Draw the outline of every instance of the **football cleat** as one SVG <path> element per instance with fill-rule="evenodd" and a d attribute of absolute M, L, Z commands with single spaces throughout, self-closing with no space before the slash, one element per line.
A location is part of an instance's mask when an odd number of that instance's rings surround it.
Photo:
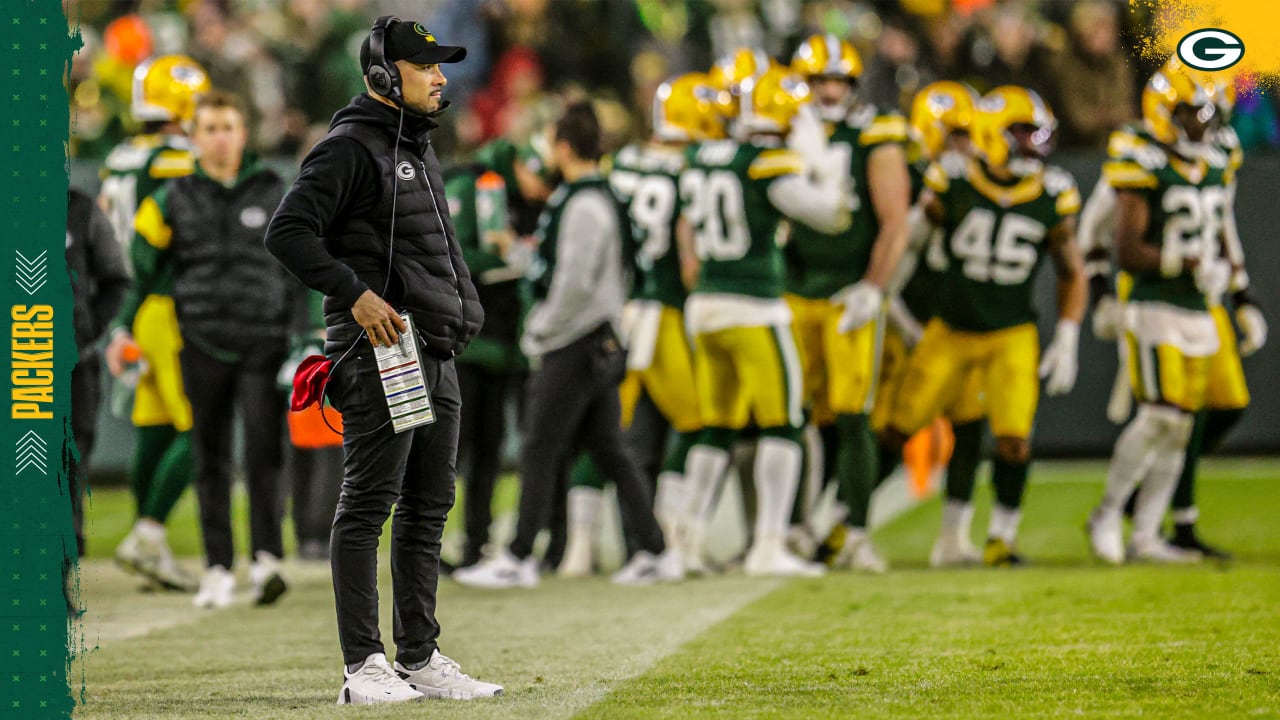
<path fill-rule="evenodd" d="M 888 563 L 881 557 L 870 539 L 863 530 L 849 528 L 846 532 L 846 540 L 840 552 L 834 560 L 833 566 L 872 574 L 882 574 L 888 571 Z"/>
<path fill-rule="evenodd" d="M 758 538 L 747 555 L 742 567 L 747 576 L 819 577 L 825 574 L 826 569 L 822 564 L 805 560 L 792 554 L 786 549 L 782 538 Z"/>
<path fill-rule="evenodd" d="M 420 700 L 425 697 L 423 693 L 416 690 L 392 669 L 383 653 L 374 653 L 367 658 L 358 670 L 352 673 L 344 667 L 344 683 L 337 700 L 338 705 L 357 704 L 374 704 Z"/>
<path fill-rule="evenodd" d="M 1094 511 L 1088 520 L 1087 527 L 1091 549 L 1094 555 L 1105 562 L 1114 565 L 1121 565 L 1125 559 L 1122 518 L 1118 512 L 1101 510 L 1101 508 Z"/>
<path fill-rule="evenodd" d="M 834 565 L 837 557 L 841 552 L 846 542 L 847 527 L 841 523 L 834 526 L 823 541 L 818 546 L 812 557 L 815 562 L 822 563 L 830 567 Z"/>
<path fill-rule="evenodd" d="M 929 557 L 930 567 L 937 568 L 977 565 L 983 562 L 983 556 L 966 536 L 958 532 L 949 532 L 945 531 L 939 535 L 934 544 Z"/>
<path fill-rule="evenodd" d="M 496 684 L 476 680 L 463 673 L 458 663 L 440 653 L 438 649 L 433 651 L 429 660 L 416 669 L 411 670 L 397 661 L 394 666 L 395 674 L 413 690 L 428 698 L 467 700 L 500 696 L 503 692 L 503 687 Z"/>
<path fill-rule="evenodd" d="M 1161 564 L 1195 564 L 1201 562 L 1203 557 L 1199 551 L 1182 549 L 1165 542 L 1163 538 L 1158 537 L 1148 540 L 1137 539 L 1131 542 L 1127 550 L 1128 556 L 1137 561 Z"/>
<path fill-rule="evenodd" d="M 1220 562 L 1228 562 L 1232 560 L 1232 554 L 1215 546 L 1209 545 L 1203 542 L 1196 532 L 1194 524 L 1176 523 L 1174 527 L 1174 532 L 1167 542 L 1172 546 L 1180 549 L 1199 552 L 1206 558 Z"/>
<path fill-rule="evenodd" d="M 1025 564 L 1025 560 L 1017 552 L 1014 546 L 999 538 L 989 538 L 984 547 L 982 559 L 984 564 L 991 567 L 1017 567 Z"/>

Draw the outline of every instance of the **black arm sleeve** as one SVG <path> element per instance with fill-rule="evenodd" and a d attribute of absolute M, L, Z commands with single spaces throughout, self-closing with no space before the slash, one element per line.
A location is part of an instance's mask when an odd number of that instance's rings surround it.
<path fill-rule="evenodd" d="M 87 249 L 89 272 L 94 279 L 95 293 L 90 302 L 92 318 L 92 336 L 95 341 L 101 337 L 120 308 L 131 281 L 123 252 L 108 218 L 95 203 L 90 203 L 90 216 L 88 226 Z"/>
<path fill-rule="evenodd" d="M 266 249 L 292 274 L 308 287 L 339 300 L 346 307 L 350 307 L 368 288 L 347 265 L 334 258 L 325 247 L 323 238 L 337 218 L 365 211 L 376 204 L 381 187 L 376 167 L 367 151 L 354 140 L 338 137 L 323 141 L 304 159 L 299 175 L 275 212 L 265 238 Z"/>

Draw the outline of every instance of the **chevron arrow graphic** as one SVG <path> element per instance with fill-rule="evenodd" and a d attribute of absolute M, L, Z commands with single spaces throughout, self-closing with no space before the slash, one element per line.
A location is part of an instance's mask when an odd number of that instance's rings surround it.
<path fill-rule="evenodd" d="M 43 438 L 34 431 L 29 431 L 15 444 L 15 475 L 23 472 L 32 467 L 43 475 L 47 475 L 47 444 Z"/>
<path fill-rule="evenodd" d="M 15 251 L 16 257 L 16 281 L 19 288 L 31 296 L 47 283 L 47 251 L 43 251 L 34 258 L 28 258 L 20 251 Z"/>

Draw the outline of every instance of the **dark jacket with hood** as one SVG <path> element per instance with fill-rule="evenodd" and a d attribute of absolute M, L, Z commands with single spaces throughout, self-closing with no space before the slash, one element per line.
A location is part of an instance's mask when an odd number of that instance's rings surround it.
<path fill-rule="evenodd" d="M 328 353 L 345 351 L 361 332 L 350 311 L 357 299 L 370 288 L 399 311 L 409 311 L 428 353 L 446 359 L 461 352 L 482 326 L 484 315 L 455 235 L 446 200 L 440 166 L 427 135 L 437 125 L 431 118 L 400 111 L 362 94 L 334 115 L 329 133 L 304 159 L 299 176 L 277 210 L 266 235 L 266 247 L 287 269 L 309 287 L 323 293 Z"/>

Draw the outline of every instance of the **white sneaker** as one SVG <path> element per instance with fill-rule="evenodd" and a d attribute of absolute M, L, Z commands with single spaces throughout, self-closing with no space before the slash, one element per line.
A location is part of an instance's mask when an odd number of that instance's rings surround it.
<path fill-rule="evenodd" d="M 269 605 L 275 602 L 287 589 L 287 585 L 280 572 L 280 560 L 273 555 L 265 551 L 258 551 L 255 555 L 255 560 L 249 571 L 249 577 L 251 584 L 251 595 L 256 605 Z"/>
<path fill-rule="evenodd" d="M 469 567 L 456 570 L 451 577 L 460 584 L 472 587 L 492 589 L 504 589 L 522 587 L 529 588 L 536 587 L 539 581 L 536 557 L 531 556 L 522 561 L 515 558 L 508 550 L 504 548 Z"/>
<path fill-rule="evenodd" d="M 456 662 L 440 653 L 438 649 L 433 652 L 427 663 L 417 670 L 409 670 L 397 661 L 394 667 L 396 674 L 401 678 L 414 690 L 429 698 L 438 698 L 462 700 L 500 696 L 503 692 L 503 686 L 473 679 L 461 671 L 460 667 Z"/>
<path fill-rule="evenodd" d="M 355 704 L 370 704 L 411 701 L 421 699 L 425 696 L 398 676 L 389 664 L 383 653 L 374 653 L 367 658 L 359 669 L 353 673 L 344 668 L 344 683 L 337 700 L 338 705 Z"/>
<path fill-rule="evenodd" d="M 872 574 L 882 574 L 888 571 L 888 564 L 879 554 L 869 537 L 852 532 L 847 537 L 845 543 L 835 561 L 834 566 Z"/>
<path fill-rule="evenodd" d="M 1202 554 L 1198 551 L 1179 548 L 1168 543 L 1163 539 L 1158 537 L 1150 540 L 1135 539 L 1128 548 L 1129 555 L 1135 560 L 1161 564 L 1195 564 L 1201 562 L 1203 558 Z"/>
<path fill-rule="evenodd" d="M 677 550 L 670 549 L 657 556 L 645 551 L 637 552 L 624 567 L 613 575 L 611 579 L 614 584 L 625 585 L 649 585 L 662 582 L 676 582 L 684 578 L 684 564 Z"/>
<path fill-rule="evenodd" d="M 818 577 L 825 574 L 826 568 L 821 564 L 808 561 L 794 555 L 785 548 L 780 540 L 758 540 L 747 554 L 742 568 L 747 576 L 783 576 Z"/>
<path fill-rule="evenodd" d="M 235 584 L 235 577 L 225 568 L 219 565 L 215 565 L 206 570 L 201 580 L 199 588 L 193 600 L 195 607 L 221 609 L 231 606 Z"/>
<path fill-rule="evenodd" d="M 806 524 L 800 524 L 789 527 L 786 539 L 786 547 L 794 554 L 800 557 L 812 558 L 816 554 L 819 543 L 812 530 Z"/>
<path fill-rule="evenodd" d="M 930 554 L 929 561 L 930 567 L 937 568 L 964 566 L 982 564 L 982 555 L 967 537 L 957 532 L 944 531 L 937 538 Z"/>
<path fill-rule="evenodd" d="M 1122 519 L 1119 512 L 1106 510 L 1099 508 L 1091 514 L 1087 524 L 1091 548 L 1094 555 L 1105 562 L 1114 565 L 1124 564 L 1125 556 Z"/>

